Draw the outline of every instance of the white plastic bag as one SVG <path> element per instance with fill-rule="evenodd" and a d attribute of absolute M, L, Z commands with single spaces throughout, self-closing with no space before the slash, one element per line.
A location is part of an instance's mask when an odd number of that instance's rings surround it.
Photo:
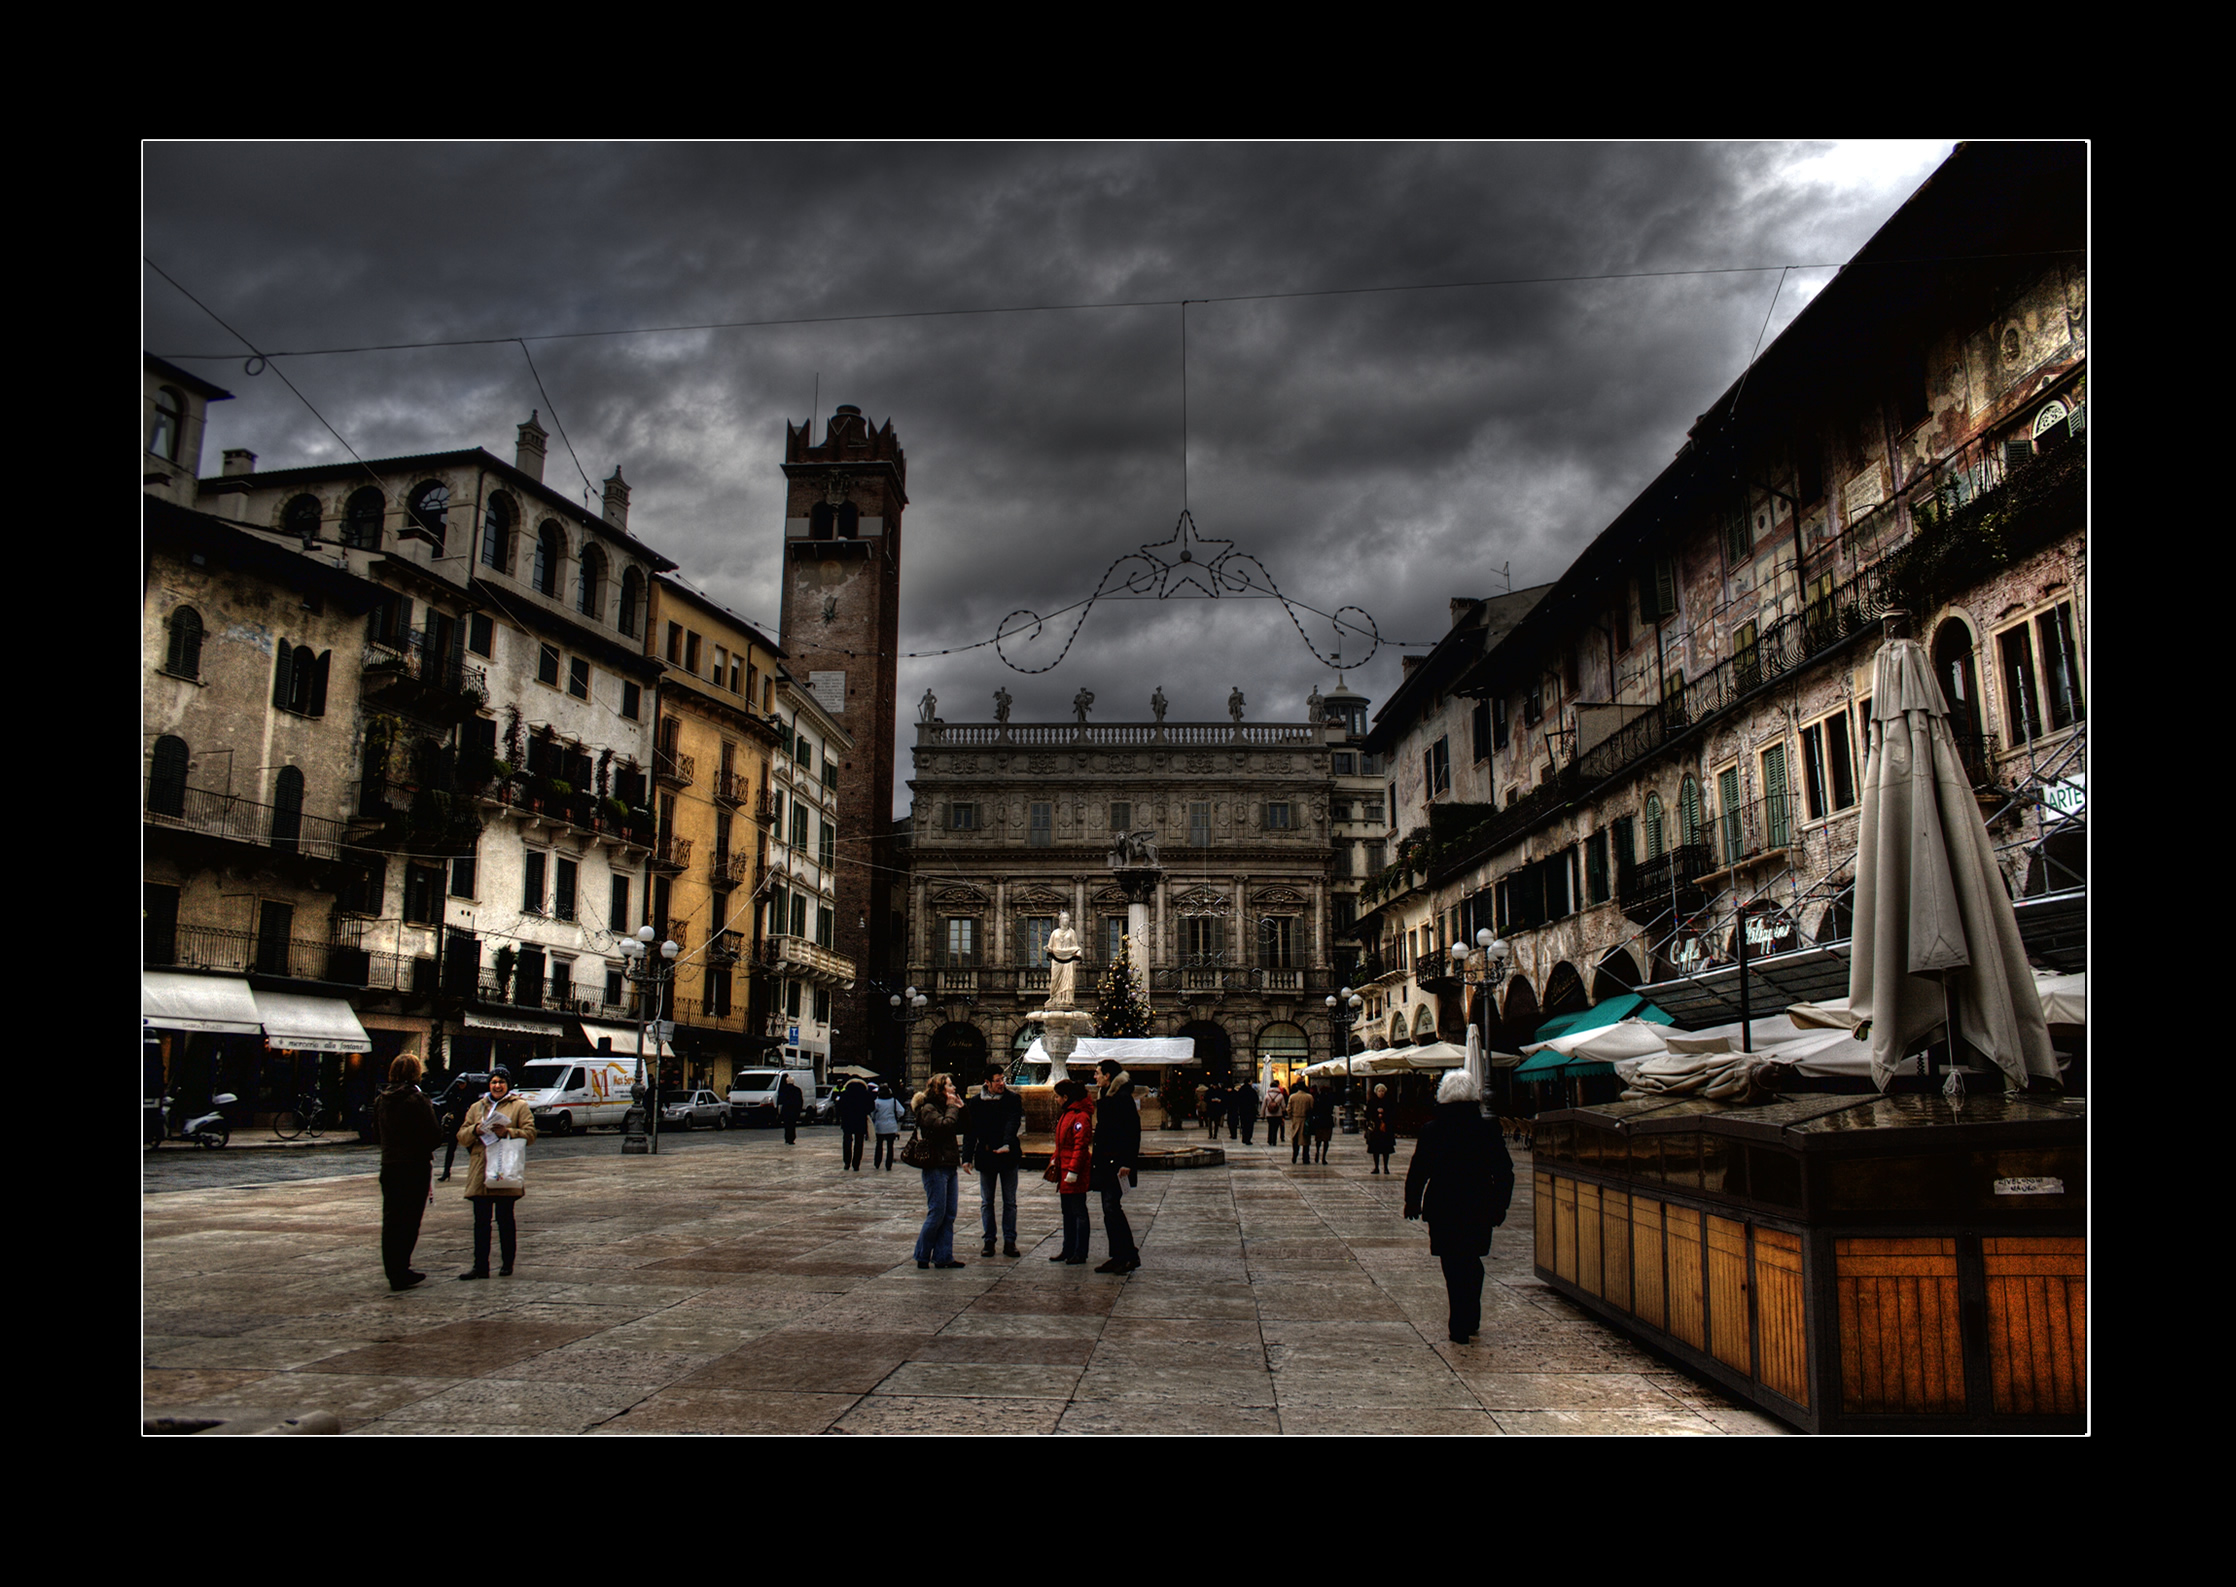
<path fill-rule="evenodd" d="M 518 1136 L 504 1136 L 485 1146 L 483 1185 L 488 1190 L 524 1190 L 526 1142 Z"/>

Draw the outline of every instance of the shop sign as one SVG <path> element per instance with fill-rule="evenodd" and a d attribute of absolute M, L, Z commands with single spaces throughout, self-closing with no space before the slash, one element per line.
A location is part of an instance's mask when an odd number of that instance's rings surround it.
<path fill-rule="evenodd" d="M 2044 807 L 2068 818 L 2077 817 L 2085 813 L 2085 773 L 2076 773 L 2066 779 L 2049 783 L 2042 790 L 2042 803 Z"/>

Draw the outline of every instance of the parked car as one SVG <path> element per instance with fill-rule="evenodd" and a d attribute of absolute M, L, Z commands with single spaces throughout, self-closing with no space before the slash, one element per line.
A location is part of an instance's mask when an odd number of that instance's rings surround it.
<path fill-rule="evenodd" d="M 661 1124 L 664 1129 L 689 1130 L 697 1125 L 723 1129 L 728 1127 L 730 1114 L 729 1105 L 712 1090 L 672 1090 L 661 1093 Z"/>
<path fill-rule="evenodd" d="M 827 1084 L 817 1086 L 811 1117 L 814 1124 L 835 1124 L 837 1117 L 837 1088 Z"/>

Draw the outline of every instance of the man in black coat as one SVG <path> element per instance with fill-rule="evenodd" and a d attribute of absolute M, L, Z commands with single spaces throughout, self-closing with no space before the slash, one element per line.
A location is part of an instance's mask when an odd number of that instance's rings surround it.
<path fill-rule="evenodd" d="M 1254 1083 L 1246 1077 L 1230 1093 L 1230 1134 L 1246 1145 L 1254 1144 L 1254 1134 L 1260 1102 L 1259 1094 Z"/>
<path fill-rule="evenodd" d="M 1024 1113 L 1021 1098 L 1007 1087 L 1005 1071 L 998 1064 L 987 1068 L 984 1086 L 966 1102 L 961 1154 L 979 1176 L 982 1210 L 982 1258 L 995 1255 L 995 1196 L 998 1187 L 1001 1197 L 1003 1254 L 1014 1258 L 1021 1254 L 1016 1244 L 1018 1174 Z"/>
<path fill-rule="evenodd" d="M 874 1095 L 858 1076 L 849 1080 L 838 1096 L 836 1110 L 842 1134 L 842 1164 L 850 1171 L 860 1171 L 867 1137 Z"/>
<path fill-rule="evenodd" d="M 1098 1065 L 1100 1080 L 1094 1131 L 1091 1147 L 1090 1186 L 1100 1194 L 1110 1258 L 1094 1271 L 1123 1274 L 1141 1267 L 1139 1252 L 1121 1204 L 1124 1184 L 1129 1179 L 1138 1186 L 1140 1121 L 1130 1077 L 1114 1059 L 1103 1059 Z"/>
<path fill-rule="evenodd" d="M 1479 1083 L 1465 1069 L 1448 1072 L 1438 1088 L 1436 1114 L 1421 1130 L 1406 1178 L 1404 1215 L 1409 1220 L 1425 1218 L 1430 1225 L 1431 1251 L 1442 1263 L 1448 1294 L 1448 1338 L 1463 1345 L 1480 1330 L 1484 1256 L 1490 1251 L 1493 1230 L 1504 1221 L 1514 1187 L 1514 1167 L 1498 1128 L 1481 1115 Z"/>
<path fill-rule="evenodd" d="M 390 1086 L 375 1099 L 374 1112 L 381 1148 L 382 1262 L 391 1291 L 402 1291 L 423 1282 L 426 1275 L 409 1266 L 431 1191 L 432 1153 L 442 1134 L 433 1107 L 416 1085 L 423 1069 L 419 1058 L 406 1053 L 394 1059 L 389 1072 Z"/>
<path fill-rule="evenodd" d="M 803 1092 L 787 1072 L 781 1077 L 777 1101 L 778 1112 L 784 1129 L 786 1144 L 796 1144 L 796 1130 L 804 1102 Z"/>

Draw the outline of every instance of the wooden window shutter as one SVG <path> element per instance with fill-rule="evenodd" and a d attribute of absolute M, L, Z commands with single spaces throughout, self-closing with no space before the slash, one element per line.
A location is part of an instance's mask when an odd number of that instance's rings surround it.
<path fill-rule="evenodd" d="M 272 703 L 276 707 L 285 708 L 289 705 L 291 697 L 293 647 L 282 637 L 276 644 L 275 676 Z"/>
<path fill-rule="evenodd" d="M 331 651 L 320 653 L 316 662 L 310 694 L 310 714 L 314 716 L 325 715 L 331 656 Z"/>

